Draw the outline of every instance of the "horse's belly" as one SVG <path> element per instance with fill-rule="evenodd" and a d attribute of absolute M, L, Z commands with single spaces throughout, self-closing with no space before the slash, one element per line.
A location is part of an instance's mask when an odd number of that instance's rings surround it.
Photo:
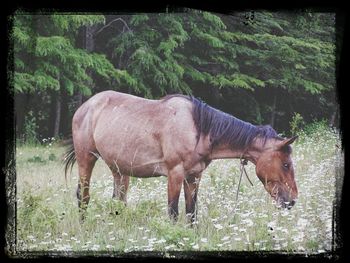
<path fill-rule="evenodd" d="M 138 166 L 130 167 L 130 176 L 139 177 L 151 177 L 166 176 L 167 172 L 163 164 L 161 163 L 156 163 L 154 164 L 150 164 Z"/>
<path fill-rule="evenodd" d="M 139 163 L 132 164 L 121 160 L 117 161 L 113 161 L 113 163 L 107 162 L 106 162 L 113 172 L 122 174 L 127 176 L 140 177 L 151 177 L 166 176 L 167 172 L 167 170 L 165 166 L 162 162 L 155 162 L 144 164 L 137 164 Z"/>
<path fill-rule="evenodd" d="M 95 138 L 96 146 L 98 152 L 110 168 L 125 175 L 140 177 L 144 177 L 159 176 L 167 173 L 166 172 L 163 160 L 163 152 L 159 140 L 155 139 L 151 132 L 140 131 L 130 125 L 123 125 L 125 128 L 100 131 L 100 136 Z"/>

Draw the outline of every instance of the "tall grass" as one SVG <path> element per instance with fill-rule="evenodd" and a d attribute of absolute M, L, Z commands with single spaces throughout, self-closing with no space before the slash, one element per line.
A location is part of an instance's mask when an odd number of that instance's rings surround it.
<path fill-rule="evenodd" d="M 299 140 L 293 146 L 293 156 L 296 178 L 299 190 L 299 199 L 296 205 L 290 210 L 277 209 L 255 174 L 255 166 L 249 163 L 247 170 L 254 185 L 253 188 L 244 177 L 235 211 L 235 199 L 239 175 L 239 160 L 218 160 L 213 162 L 204 173 L 200 185 L 198 200 L 199 200 L 198 223 L 195 227 L 190 227 L 185 220 L 183 195 L 180 199 L 180 218 L 176 224 L 170 223 L 167 213 L 167 181 L 164 177 L 142 179 L 132 178 L 128 194 L 128 203 L 127 208 L 118 201 L 112 200 L 113 182 L 109 169 L 102 161 L 98 161 L 93 172 L 91 186 L 91 197 L 85 222 L 80 225 L 75 194 L 78 179 L 76 166 L 65 183 L 62 165 L 60 159 L 65 149 L 54 144 L 42 146 L 19 146 L 16 151 L 17 193 L 17 252 L 21 254 L 38 250 L 43 254 L 57 251 L 61 253 L 72 252 L 84 253 L 86 251 L 96 253 L 100 251 L 125 253 L 132 251 L 272 251 L 292 253 L 320 253 L 332 251 L 336 248 L 334 212 L 337 203 L 335 197 L 340 188 L 343 165 L 343 158 L 340 147 L 341 143 L 338 134 L 323 125 L 316 126 L 307 132 L 301 132 Z"/>

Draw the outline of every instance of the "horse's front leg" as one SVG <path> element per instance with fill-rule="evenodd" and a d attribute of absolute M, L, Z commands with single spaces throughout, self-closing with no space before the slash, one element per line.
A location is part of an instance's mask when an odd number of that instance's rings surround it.
<path fill-rule="evenodd" d="M 170 217 L 174 222 L 177 221 L 178 215 L 178 207 L 179 197 L 181 190 L 182 184 L 184 180 L 184 170 L 182 165 L 179 165 L 174 167 L 170 172 L 169 170 L 168 179 L 168 212 Z"/>
<path fill-rule="evenodd" d="M 197 197 L 200 179 L 201 179 L 201 173 L 196 174 L 192 175 L 186 177 L 183 183 L 184 185 L 184 192 L 186 208 L 186 214 L 188 221 L 192 224 L 196 221 L 197 213 Z"/>
<path fill-rule="evenodd" d="M 116 198 L 123 202 L 126 206 L 127 200 L 127 192 L 129 184 L 129 176 L 121 175 L 121 174 L 117 172 L 113 172 L 114 182 L 114 187 L 113 194 L 112 198 Z"/>

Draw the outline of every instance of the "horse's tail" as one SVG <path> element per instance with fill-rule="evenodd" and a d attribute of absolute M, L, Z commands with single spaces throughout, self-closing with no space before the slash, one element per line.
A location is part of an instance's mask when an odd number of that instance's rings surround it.
<path fill-rule="evenodd" d="M 65 166 L 64 170 L 65 172 L 65 180 L 67 177 L 67 172 L 70 166 L 70 172 L 71 172 L 73 167 L 76 160 L 75 150 L 74 149 L 73 141 L 74 140 L 70 139 L 68 148 L 64 156 L 63 162 Z"/>

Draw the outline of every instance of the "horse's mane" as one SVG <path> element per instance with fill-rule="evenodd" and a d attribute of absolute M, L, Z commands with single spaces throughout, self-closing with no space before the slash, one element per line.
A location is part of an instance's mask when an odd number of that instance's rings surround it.
<path fill-rule="evenodd" d="M 197 131 L 197 139 L 201 135 L 209 135 L 212 146 L 223 144 L 228 144 L 233 149 L 245 149 L 251 145 L 254 139 L 258 137 L 262 139 L 264 144 L 270 138 L 281 140 L 283 140 L 270 125 L 259 125 L 257 126 L 239 119 L 233 116 L 223 112 L 208 105 L 195 97 L 182 95 L 170 95 L 163 98 L 164 101 L 176 97 L 182 97 L 190 100 L 193 104 L 193 118 Z"/>

